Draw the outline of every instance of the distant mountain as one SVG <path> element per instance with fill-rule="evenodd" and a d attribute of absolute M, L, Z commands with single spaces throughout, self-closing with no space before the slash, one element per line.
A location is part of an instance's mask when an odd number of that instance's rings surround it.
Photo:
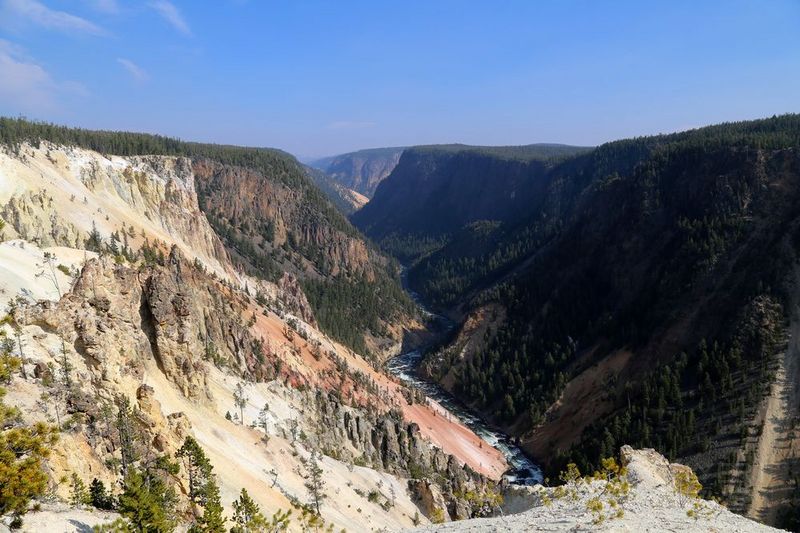
<path fill-rule="evenodd" d="M 378 184 L 389 175 L 397 164 L 404 149 L 403 147 L 392 147 L 361 150 L 359 151 L 320 159 L 311 163 L 312 167 L 322 170 L 343 186 L 371 198 Z"/>
<path fill-rule="evenodd" d="M 333 204 L 345 215 L 349 215 L 362 207 L 370 200 L 364 195 L 345 187 L 336 181 L 323 171 L 314 167 L 303 165 L 303 167 L 309 177 L 328 197 Z"/>

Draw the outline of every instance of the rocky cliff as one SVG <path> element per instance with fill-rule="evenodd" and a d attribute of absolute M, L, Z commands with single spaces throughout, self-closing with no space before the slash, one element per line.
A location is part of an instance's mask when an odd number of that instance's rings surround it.
<path fill-rule="evenodd" d="M 95 477 L 116 492 L 125 466 L 150 464 L 164 454 L 172 457 L 188 435 L 196 438 L 215 467 L 224 506 L 228 507 L 245 487 L 266 513 L 303 506 L 308 500 L 307 463 L 312 452 L 319 454 L 330 497 L 321 509 L 325 522 L 356 531 L 366 523 L 383 528 L 400 528 L 440 513 L 462 518 L 496 510 L 470 504 L 458 496 L 458 487 L 492 490 L 505 465 L 499 452 L 485 445 L 464 426 L 436 414 L 435 408 L 406 388 L 380 372 L 361 355 L 342 346 L 317 329 L 316 316 L 296 275 L 288 267 L 275 282 L 250 276 L 235 265 L 200 207 L 212 187 L 247 177 L 243 169 L 179 156 L 105 156 L 90 150 L 42 142 L 7 146 L 0 155 L 0 203 L 3 207 L 0 249 L 0 305 L 9 311 L 0 324 L 2 358 L 19 358 L 23 366 L 9 376 L 5 402 L 21 409 L 23 423 L 48 421 L 61 427 L 61 436 L 47 463 L 50 486 L 44 513 L 70 497 L 68 481 L 73 474 L 88 484 Z M 260 209 L 282 223 L 288 243 L 292 223 L 304 224 L 288 188 L 254 179 L 263 197 L 241 210 L 223 194 L 212 204 L 236 217 Z M 370 265 L 344 259 L 350 248 L 330 230 L 310 228 L 297 241 L 311 243 L 329 237 L 341 268 L 368 269 Z M 185 479 L 179 474 L 168 475 L 178 490 L 176 517 L 183 521 L 192 518 Z M 70 529 L 98 523 L 83 510 L 75 510 L 71 523 L 62 511 L 59 520 Z M 208 187 L 198 195 L 194 185 Z M 443 474 L 457 481 L 444 482 Z"/>
<path fill-rule="evenodd" d="M 146 239 L 151 242 L 174 242 L 187 257 L 198 258 L 221 275 L 230 275 L 228 254 L 199 207 L 191 161 L 186 158 L 154 156 L 129 157 L 103 156 L 98 153 L 74 147 L 61 147 L 47 142 L 0 149 L 0 163 L 6 184 L 0 192 L 0 216 L 5 222 L 5 238 L 19 237 L 44 246 L 64 246 L 84 249 L 85 241 L 93 229 L 105 240 L 114 235 L 115 247 L 139 248 Z"/>
<path fill-rule="evenodd" d="M 344 214 L 348 216 L 360 208 L 368 202 L 369 198 L 360 193 L 346 187 L 335 180 L 322 170 L 308 166 L 304 166 L 304 169 L 317 186 L 324 192 L 335 206 Z"/>
<path fill-rule="evenodd" d="M 583 150 L 577 147 L 554 145 L 535 145 L 519 147 L 476 147 L 457 145 L 413 147 L 405 150 L 391 176 L 380 185 L 371 201 L 351 217 L 353 223 L 387 250 L 406 261 L 412 261 L 446 244 L 453 234 L 468 224 L 480 221 L 510 222 L 537 208 L 548 182 L 546 175 L 555 160 Z"/>
<path fill-rule="evenodd" d="M 305 275 L 312 271 L 319 275 L 336 276 L 341 273 L 373 275 L 373 267 L 366 244 L 340 219 L 327 220 L 324 213 L 314 210 L 304 199 L 302 193 L 253 170 L 222 165 L 209 160 L 198 160 L 194 164 L 198 193 L 202 199 L 201 208 L 218 228 L 222 228 L 224 237 L 233 243 L 249 243 L 258 250 L 258 256 L 266 259 L 275 256 L 275 273 L 292 269 L 298 274 Z M 242 254 L 243 260 L 252 260 L 246 254 Z"/>
<path fill-rule="evenodd" d="M 693 494 L 691 470 L 681 464 L 670 463 L 661 455 L 651 449 L 635 450 L 626 446 L 621 451 L 624 474 L 619 479 L 575 479 L 560 488 L 535 487 L 529 491 L 531 509 L 509 516 L 465 521 L 414 529 L 420 532 L 477 532 L 482 531 L 505 532 L 530 531 L 595 531 L 634 532 L 648 531 L 733 532 L 771 532 L 780 531 L 732 513 L 715 502 L 699 499 Z"/>
<path fill-rule="evenodd" d="M 234 269 L 274 284 L 288 271 L 299 280 L 322 329 L 353 348 L 377 354 L 400 345 L 404 327 L 413 321 L 414 307 L 400 287 L 397 266 L 371 246 L 334 206 L 293 157 L 279 150 L 198 144 L 145 134 L 88 131 L 0 118 L 0 136 L 10 175 L 21 174 L 20 186 L 0 191 L 1 210 L 13 232 L 8 237 L 24 235 L 46 245 L 52 242 L 83 246 L 87 234 L 93 234 L 92 248 L 98 248 L 98 238 L 110 239 L 115 249 L 137 250 L 145 243 L 149 252 L 167 254 L 167 242 L 180 233 L 179 248 L 190 259 L 198 258 L 221 275 L 235 275 Z M 130 228 L 139 226 L 136 217 L 144 218 L 143 230 L 134 235 Z M 70 185 L 53 192 L 52 185 L 64 181 Z M 232 270 L 226 273 L 220 271 L 223 262 Z M 369 308 L 369 313 L 355 313 L 356 308 Z"/>

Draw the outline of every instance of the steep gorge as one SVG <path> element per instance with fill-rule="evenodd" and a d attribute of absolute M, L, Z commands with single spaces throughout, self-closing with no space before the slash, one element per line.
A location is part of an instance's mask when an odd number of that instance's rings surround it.
<path fill-rule="evenodd" d="M 474 149 L 457 160 L 451 150 L 427 150 L 426 157 L 404 158 L 367 206 L 352 218 L 365 232 L 401 258 L 411 260 L 410 280 L 425 299 L 465 321 L 462 330 L 424 362 L 424 371 L 514 435 L 553 475 L 573 460 L 585 471 L 622 444 L 655 448 L 694 467 L 710 494 L 718 495 L 738 512 L 746 512 L 753 494 L 748 481 L 756 457 L 748 452 L 760 439 L 763 418 L 758 415 L 785 344 L 798 226 L 797 196 L 800 192 L 800 122 L 795 114 L 765 120 L 714 126 L 672 135 L 613 142 L 591 151 L 532 165 L 539 171 L 518 177 L 521 164 Z M 479 158 L 492 159 L 496 174 L 486 175 L 482 170 Z M 432 210 L 426 202 L 447 206 L 458 203 L 467 214 L 451 209 Z M 487 198 L 495 200 L 495 209 L 485 209 Z M 388 238 L 390 231 L 399 233 L 403 239 Z"/>

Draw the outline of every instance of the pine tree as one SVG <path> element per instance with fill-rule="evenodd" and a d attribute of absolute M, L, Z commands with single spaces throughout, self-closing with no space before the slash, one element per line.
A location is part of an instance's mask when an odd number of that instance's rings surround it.
<path fill-rule="evenodd" d="M 92 229 L 88 237 L 85 242 L 85 248 L 90 251 L 100 253 L 104 252 L 103 239 L 97 228 L 94 220 L 92 224 Z"/>
<path fill-rule="evenodd" d="M 0 383 L 10 383 L 12 375 L 22 367 L 22 358 L 12 355 L 13 343 L 14 342 L 2 335 L 1 339 L 4 347 L 0 351 Z"/>
<path fill-rule="evenodd" d="M 233 521 L 235 525 L 231 529 L 231 533 L 248 533 L 252 531 L 258 531 L 259 525 L 264 525 L 265 521 L 263 515 L 261 515 L 259 507 L 252 499 L 244 488 L 242 488 L 238 499 L 233 502 Z"/>
<path fill-rule="evenodd" d="M 202 515 L 189 529 L 189 533 L 226 533 L 224 511 L 220 497 L 219 488 L 212 475 L 203 490 L 205 502 Z"/>
<path fill-rule="evenodd" d="M 264 435 L 261 439 L 265 442 L 269 442 L 268 423 L 269 404 L 265 403 L 263 407 L 259 412 L 258 419 L 258 427 L 264 430 Z"/>
<path fill-rule="evenodd" d="M 71 480 L 70 485 L 71 489 L 70 494 L 70 503 L 75 506 L 81 506 L 90 503 L 90 496 L 82 479 L 74 472 L 71 475 Z"/>
<path fill-rule="evenodd" d="M 248 399 L 244 385 L 242 382 L 238 383 L 234 392 L 234 401 L 236 406 L 239 410 L 240 414 L 240 423 L 244 425 L 243 411 L 244 407 L 246 407 Z"/>
<path fill-rule="evenodd" d="M 164 533 L 173 531 L 175 525 L 172 518 L 174 511 L 171 507 L 171 499 L 168 488 L 162 479 L 134 468 L 130 468 L 124 480 L 124 491 L 119 497 L 118 511 L 128 522 L 129 529 L 138 533 Z"/>
<path fill-rule="evenodd" d="M 202 507 L 203 512 L 189 530 L 193 532 L 225 533 L 225 519 L 219 493 L 219 489 L 213 473 L 213 467 L 202 448 L 190 435 L 176 455 L 185 459 L 187 473 L 189 477 L 189 497 L 195 507 Z"/>
<path fill-rule="evenodd" d="M 305 486 L 311 495 L 311 503 L 314 507 L 318 516 L 320 513 L 320 506 L 323 501 L 327 497 L 324 490 L 325 482 L 323 478 L 323 471 L 318 462 L 316 452 L 312 451 L 307 465 L 308 474 L 306 478 Z"/>
<path fill-rule="evenodd" d="M 113 497 L 108 492 L 104 484 L 101 480 L 94 478 L 89 487 L 89 500 L 92 506 L 99 509 L 108 510 L 113 509 Z"/>
<path fill-rule="evenodd" d="M 7 406 L 2 400 L 6 393 L 5 389 L 0 388 L 0 517 L 10 513 L 19 516 L 26 512 L 31 499 L 44 494 L 47 488 L 47 475 L 44 470 L 43 461 L 48 456 L 50 448 L 58 438 L 57 428 L 43 423 L 26 426 L 21 421 L 19 412 L 16 408 Z"/>
<path fill-rule="evenodd" d="M 136 436 L 132 410 L 129 399 L 121 395 L 117 401 L 118 411 L 115 423 L 120 443 L 122 465 L 122 477 L 126 476 L 128 468 L 136 461 L 138 457 L 135 446 Z"/>
<path fill-rule="evenodd" d="M 203 494 L 204 488 L 208 480 L 212 467 L 201 447 L 193 437 L 188 436 L 177 453 L 177 457 L 185 459 L 186 471 L 188 475 L 189 489 L 189 498 L 195 505 L 204 505 Z"/>

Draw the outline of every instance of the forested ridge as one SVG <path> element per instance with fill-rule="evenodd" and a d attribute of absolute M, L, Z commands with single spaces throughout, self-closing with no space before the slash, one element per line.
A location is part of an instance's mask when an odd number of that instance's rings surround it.
<path fill-rule="evenodd" d="M 280 150 L 188 142 L 158 135 L 112 131 L 94 131 L 0 116 L 0 143 L 15 151 L 23 142 L 37 144 L 41 141 L 93 150 L 106 155 L 129 156 L 161 155 L 187 157 L 194 162 L 199 204 L 214 229 L 231 253 L 233 260 L 256 276 L 276 282 L 286 270 L 297 275 L 309 293 L 309 301 L 323 329 L 339 340 L 362 352 L 367 350 L 363 334 L 371 332 L 379 337 L 386 322 L 400 321 L 405 314 L 413 313 L 413 305 L 400 288 L 397 268 L 368 244 L 346 218 L 314 183 L 294 157 Z M 284 242 L 278 243 L 275 236 L 278 230 L 284 231 Z M 357 256 L 348 255 L 353 248 L 364 250 Z"/>
<path fill-rule="evenodd" d="M 560 145 L 538 145 L 502 147 L 478 147 L 459 145 L 433 145 L 405 149 L 393 173 L 379 185 L 372 200 L 350 218 L 356 226 L 373 239 L 385 250 L 405 262 L 412 263 L 441 248 L 466 225 L 479 220 L 488 220 L 508 223 L 522 216 L 532 208 L 531 202 L 541 196 L 547 171 L 565 158 L 585 152 L 585 148 Z"/>
<path fill-rule="evenodd" d="M 458 306 L 466 313 L 490 304 L 503 306 L 506 318 L 483 334 L 482 347 L 463 360 L 459 342 L 428 356 L 426 370 L 451 385 L 455 393 L 517 436 L 554 474 L 573 461 L 585 471 L 622 444 L 653 447 L 696 468 L 708 490 L 741 511 L 747 507 L 746 474 L 752 466 L 752 455 L 739 455 L 760 431 L 753 423 L 756 407 L 769 389 L 778 355 L 785 346 L 790 282 L 800 238 L 800 115 L 786 115 L 762 120 L 723 124 L 686 132 L 614 142 L 543 167 L 531 178 L 539 184 L 527 201 L 528 209 L 513 217 L 489 219 L 478 215 L 417 256 L 409 274 L 413 285 L 430 303 L 443 308 Z M 595 414 L 589 419 L 560 420 L 552 409 L 558 400 L 570 402 L 571 381 L 588 370 L 619 364 L 607 382 L 597 383 Z M 532 431 L 559 424 L 578 426 L 577 439 L 555 438 L 547 444 Z M 454 174 L 453 181 L 471 177 L 469 169 Z M 401 187 L 391 178 L 380 187 Z M 422 243 L 431 236 L 419 234 Z"/>
<path fill-rule="evenodd" d="M 477 213 L 472 217 L 464 217 L 465 223 L 456 230 L 437 234 L 437 239 L 401 222 L 388 236 L 375 235 L 388 251 L 414 263 L 408 275 L 411 286 L 437 307 L 447 307 L 462 301 L 469 292 L 484 287 L 511 270 L 534 251 L 540 249 L 561 230 L 565 215 L 573 208 L 580 195 L 592 190 L 608 187 L 622 175 L 630 174 L 643 160 L 652 159 L 653 163 L 670 156 L 670 151 L 699 152 L 725 147 L 732 149 L 739 147 L 770 150 L 797 145 L 796 134 L 791 131 L 797 119 L 794 114 L 767 120 L 725 124 L 674 134 L 617 141 L 601 146 L 589 153 L 579 153 L 576 157 L 562 158 L 560 163 L 539 168 L 539 173 L 528 170 L 527 179 L 539 182 L 540 187 L 521 187 L 514 191 L 514 198 L 526 207 L 516 211 L 511 206 L 496 209 L 494 213 Z M 471 170 L 462 168 L 452 172 L 451 181 L 469 179 Z M 499 166 L 497 171 L 507 174 L 518 172 L 513 166 Z M 434 210 L 430 210 L 432 217 L 440 216 Z M 371 228 L 364 226 L 365 231 L 370 235 Z M 502 181 L 502 176 L 494 176 L 495 180 Z M 428 153 L 435 154 L 432 148 L 427 148 Z M 380 206 L 372 205 L 377 212 Z M 412 228 L 403 234 L 405 227 Z M 428 227 L 437 227 L 435 222 Z"/>

